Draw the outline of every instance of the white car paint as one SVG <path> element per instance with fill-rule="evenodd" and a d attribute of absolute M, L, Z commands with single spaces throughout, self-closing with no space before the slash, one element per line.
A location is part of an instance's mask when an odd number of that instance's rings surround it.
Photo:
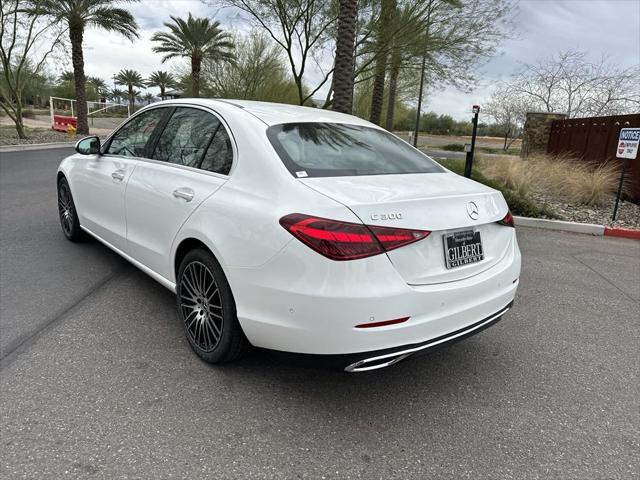
<path fill-rule="evenodd" d="M 135 160 L 121 157 L 78 156 L 81 162 L 81 168 L 74 168 L 72 173 L 74 182 L 73 193 L 75 201 L 82 206 L 82 225 L 113 246 L 122 250 L 126 250 L 126 225 L 124 216 L 125 200 L 123 193 L 126 185 L 137 163 Z"/>
<path fill-rule="evenodd" d="M 175 292 L 176 274 L 175 256 L 182 242 L 195 239 L 205 244 L 221 264 L 235 298 L 239 322 L 251 345 L 289 352 L 316 354 L 349 354 L 412 345 L 456 332 L 503 311 L 514 299 L 520 273 L 520 255 L 514 229 L 496 224 L 509 212 L 501 193 L 448 171 L 439 173 L 312 178 L 294 178 L 277 155 L 266 135 L 268 126 L 291 122 L 341 123 L 379 128 L 362 119 L 324 110 L 259 102 L 190 99 L 159 102 L 142 110 L 172 106 L 186 106 L 205 109 L 221 119 L 233 143 L 234 163 L 229 176 L 148 159 L 103 155 L 73 155 L 62 161 L 58 171 L 68 179 L 82 228 Z M 279 219 L 294 212 L 353 223 L 428 230 L 432 232 L 427 238 L 382 254 L 356 260 L 336 261 L 325 258 L 294 237 L 279 224 Z M 443 234 L 471 227 L 481 231 L 487 257 L 480 262 L 449 270 L 444 266 Z M 407 322 L 370 329 L 354 328 L 358 324 L 401 318 L 410 317 Z M 473 221 L 465 209 L 470 200 L 480 209 L 480 217 Z M 172 193 L 179 188 L 194 193 L 190 203 Z M 117 171 L 123 179 L 110 176 Z"/>

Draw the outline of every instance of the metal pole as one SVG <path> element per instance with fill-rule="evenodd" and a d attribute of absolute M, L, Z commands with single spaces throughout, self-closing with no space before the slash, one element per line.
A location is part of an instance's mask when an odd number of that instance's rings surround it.
<path fill-rule="evenodd" d="M 49 100 L 50 104 L 50 112 L 51 122 L 52 128 L 54 125 L 54 112 L 53 101 L 53 97 L 50 96 Z"/>
<path fill-rule="evenodd" d="M 479 112 L 475 111 L 472 121 L 473 123 L 473 127 L 470 151 L 466 153 L 466 160 L 465 164 L 464 177 L 471 178 L 473 159 L 477 132 L 478 118 Z"/>
<path fill-rule="evenodd" d="M 615 205 L 612 218 L 612 222 L 615 222 L 617 214 L 619 203 L 621 197 L 623 184 L 624 182 L 624 178 L 627 166 L 629 159 L 625 157 L 624 161 L 619 184 L 617 192 Z"/>

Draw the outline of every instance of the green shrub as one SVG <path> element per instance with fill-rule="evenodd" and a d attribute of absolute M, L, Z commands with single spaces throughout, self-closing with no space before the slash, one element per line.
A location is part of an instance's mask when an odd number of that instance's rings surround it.
<path fill-rule="evenodd" d="M 436 147 L 436 148 L 447 151 L 459 152 L 463 152 L 465 151 L 464 144 L 447 144 L 440 147 Z"/>
<path fill-rule="evenodd" d="M 35 114 L 34 110 L 30 109 L 26 109 L 22 111 L 22 114 L 23 118 L 35 119 Z"/>
<path fill-rule="evenodd" d="M 520 148 L 510 148 L 506 150 L 502 148 L 487 147 L 481 146 L 476 146 L 475 150 L 478 152 L 501 155 L 520 155 Z"/>

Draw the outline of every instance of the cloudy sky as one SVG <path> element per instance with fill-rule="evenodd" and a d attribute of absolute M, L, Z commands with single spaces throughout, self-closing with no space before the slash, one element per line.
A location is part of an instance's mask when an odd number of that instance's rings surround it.
<path fill-rule="evenodd" d="M 426 109 L 464 119 L 472 104 L 483 102 L 491 92 L 491 87 L 498 80 L 508 78 L 521 62 L 534 62 L 537 58 L 551 55 L 562 49 L 573 48 L 588 51 L 595 61 L 603 54 L 609 55 L 612 61 L 624 66 L 631 66 L 640 63 L 640 0 L 519 0 L 514 11 L 514 17 L 517 33 L 516 37 L 501 44 L 500 53 L 479 69 L 480 84 L 469 94 L 450 87 L 444 87 L 433 92 L 428 99 Z M 139 3 L 125 6 L 132 11 L 140 27 L 140 40 L 132 43 L 116 35 L 93 30 L 87 32 L 85 38 L 85 71 L 87 75 L 111 79 L 115 72 L 123 68 L 135 69 L 146 75 L 157 69 L 170 69 L 172 66 L 161 66 L 161 56 L 151 52 L 152 44 L 149 39 L 152 33 L 163 28 L 162 23 L 169 20 L 169 15 L 186 16 L 190 12 L 195 16 L 208 16 L 219 20 L 226 29 L 245 32 L 250 26 L 243 16 L 231 9 L 218 9 L 206 6 L 197 0 L 143 0 Z M 58 65 L 59 70 L 69 69 L 70 65 Z M 314 75 L 308 79 L 309 85 L 313 83 Z"/>

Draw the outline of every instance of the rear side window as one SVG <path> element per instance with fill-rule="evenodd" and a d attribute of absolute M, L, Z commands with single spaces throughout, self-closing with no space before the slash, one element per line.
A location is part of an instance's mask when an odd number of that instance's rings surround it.
<path fill-rule="evenodd" d="M 198 168 L 213 136 L 221 125 L 220 121 L 213 115 L 203 110 L 179 107 L 175 110 L 159 138 L 152 156 L 153 159 Z"/>
<path fill-rule="evenodd" d="M 136 116 L 115 133 L 111 140 L 108 148 L 105 153 L 131 157 L 146 157 L 147 153 L 145 150 L 146 145 L 154 130 L 161 120 L 167 110 L 166 108 L 155 108 Z"/>
<path fill-rule="evenodd" d="M 305 177 L 354 176 L 369 175 L 420 173 L 437 173 L 446 172 L 437 163 L 402 140 L 383 130 L 356 125 L 333 123 L 292 123 L 271 126 L 267 131 L 268 138 L 285 165 L 293 175 L 300 178 Z"/>
<path fill-rule="evenodd" d="M 224 127 L 220 125 L 214 135 L 202 161 L 200 168 L 206 170 L 217 173 L 228 175 L 232 165 L 233 157 L 233 152 L 230 139 Z"/>

